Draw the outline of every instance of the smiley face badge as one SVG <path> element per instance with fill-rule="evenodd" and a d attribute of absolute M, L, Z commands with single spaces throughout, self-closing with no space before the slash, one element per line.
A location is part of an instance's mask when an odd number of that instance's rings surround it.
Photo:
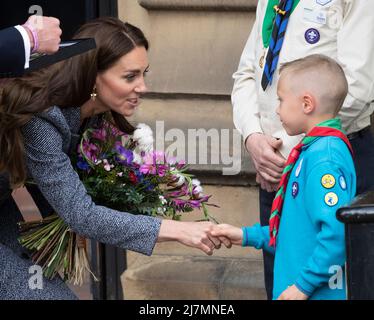
<path fill-rule="evenodd" d="M 330 174 L 326 174 L 322 177 L 321 182 L 322 186 L 327 189 L 330 189 L 334 187 L 336 183 L 336 180 L 334 176 Z"/>

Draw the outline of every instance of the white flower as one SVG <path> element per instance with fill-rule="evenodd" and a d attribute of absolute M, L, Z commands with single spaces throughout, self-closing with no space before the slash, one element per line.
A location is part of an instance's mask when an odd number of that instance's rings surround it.
<path fill-rule="evenodd" d="M 193 179 L 192 182 L 193 187 L 192 192 L 195 199 L 200 199 L 204 197 L 203 190 L 202 186 L 200 181 L 196 179 Z"/>
<path fill-rule="evenodd" d="M 202 194 L 203 192 L 203 188 L 200 186 L 195 186 L 193 190 L 193 193 L 196 194 Z"/>
<path fill-rule="evenodd" d="M 153 135 L 152 129 L 147 125 L 143 123 L 139 123 L 141 124 L 138 124 L 134 133 L 134 138 L 135 136 L 139 137 Z"/>
<path fill-rule="evenodd" d="M 186 182 L 186 178 L 183 176 L 179 174 L 176 175 L 176 176 L 178 180 L 173 184 L 177 187 L 184 186 L 182 185 Z"/>
<path fill-rule="evenodd" d="M 135 130 L 133 136 L 133 140 L 137 142 L 138 144 L 139 149 L 142 151 L 148 152 L 153 151 L 153 142 L 154 142 L 152 129 L 148 126 L 144 124 L 138 124 L 138 125 Z"/>
<path fill-rule="evenodd" d="M 121 172 L 117 173 L 118 178 L 119 177 L 122 177 L 123 176 L 123 172 Z"/>
<path fill-rule="evenodd" d="M 140 165 L 143 163 L 142 158 L 139 154 L 134 151 L 133 152 L 133 163 Z"/>
<path fill-rule="evenodd" d="M 200 186 L 201 184 L 201 182 L 197 179 L 193 179 L 192 181 L 192 185 L 195 186 Z"/>
<path fill-rule="evenodd" d="M 184 184 L 186 179 L 185 178 L 183 175 L 177 174 L 175 176 L 175 180 L 170 184 L 174 187 L 180 187 Z"/>
<path fill-rule="evenodd" d="M 162 196 L 159 196 L 160 201 L 161 199 L 161 204 L 163 205 L 167 204 L 167 200 Z"/>

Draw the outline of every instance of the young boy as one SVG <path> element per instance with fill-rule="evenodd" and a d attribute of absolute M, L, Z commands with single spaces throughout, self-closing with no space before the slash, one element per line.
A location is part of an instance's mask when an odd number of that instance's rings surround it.
<path fill-rule="evenodd" d="M 356 190 L 356 175 L 351 153 L 351 147 L 346 136 L 342 133 L 340 120 L 335 118 L 340 109 L 347 94 L 348 86 L 343 70 L 334 60 L 322 55 L 313 55 L 285 64 L 281 67 L 278 88 L 278 94 L 280 102 L 277 112 L 288 135 L 306 134 L 301 143 L 293 149 L 287 161 L 273 206 L 269 226 L 261 227 L 258 223 L 251 227 L 238 228 L 230 225 L 217 225 L 211 234 L 215 236 L 225 236 L 231 239 L 233 244 L 256 247 L 275 254 L 273 299 L 346 299 L 344 274 L 345 248 L 344 225 L 336 220 L 336 212 L 338 208 L 349 203 L 354 197 Z"/>

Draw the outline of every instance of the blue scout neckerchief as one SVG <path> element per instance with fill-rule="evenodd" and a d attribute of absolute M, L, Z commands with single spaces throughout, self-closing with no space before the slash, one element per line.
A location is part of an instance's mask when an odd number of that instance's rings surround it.
<path fill-rule="evenodd" d="M 281 0 L 278 5 L 274 5 L 273 8 L 275 17 L 274 22 L 272 27 L 271 36 L 269 42 L 269 47 L 268 52 L 266 58 L 266 62 L 261 82 L 261 85 L 264 91 L 265 91 L 269 83 L 271 84 L 272 79 L 278 63 L 279 57 L 280 52 L 282 47 L 284 38 L 290 15 L 292 11 L 296 6 L 300 0 Z M 269 29 L 269 20 L 272 16 L 268 13 L 269 11 L 269 6 L 273 5 L 273 3 L 279 1 L 270 0 L 268 4 L 267 10 L 264 21 L 263 28 L 263 37 L 264 47 L 268 40 L 265 41 Z"/>

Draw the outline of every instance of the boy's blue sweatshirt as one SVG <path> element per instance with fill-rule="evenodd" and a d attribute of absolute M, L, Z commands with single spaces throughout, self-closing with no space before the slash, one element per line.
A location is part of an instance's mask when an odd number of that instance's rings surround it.
<path fill-rule="evenodd" d="M 288 286 L 296 285 L 299 290 L 308 295 L 310 299 L 346 299 L 344 267 L 345 263 L 345 246 L 344 225 L 336 219 L 336 212 L 339 207 L 349 204 L 356 194 L 356 178 L 354 164 L 349 149 L 343 141 L 336 137 L 321 137 L 304 147 L 291 173 L 287 187 L 277 241 L 276 249 L 269 247 L 269 226 L 262 227 L 258 224 L 243 228 L 248 245 L 275 253 L 273 299 L 277 299 Z"/>

